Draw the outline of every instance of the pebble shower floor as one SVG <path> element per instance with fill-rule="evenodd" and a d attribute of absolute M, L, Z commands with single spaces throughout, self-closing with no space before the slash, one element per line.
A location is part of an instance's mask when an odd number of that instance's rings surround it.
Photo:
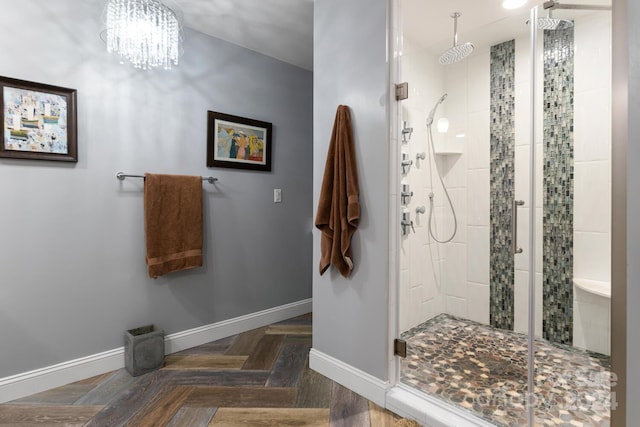
<path fill-rule="evenodd" d="M 527 335 L 499 329 L 448 315 L 441 314 L 402 334 L 402 339 L 407 340 L 407 357 L 402 360 L 401 379 L 403 383 L 460 407 L 498 426 L 527 426 L 527 415 L 525 401 L 527 390 Z M 535 340 L 535 368 L 536 426 L 610 426 L 610 394 L 611 378 L 609 357 L 541 340 Z"/>

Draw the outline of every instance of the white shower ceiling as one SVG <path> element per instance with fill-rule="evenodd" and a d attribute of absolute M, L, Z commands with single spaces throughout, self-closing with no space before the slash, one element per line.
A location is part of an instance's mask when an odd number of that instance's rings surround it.
<path fill-rule="evenodd" d="M 401 0 L 402 13 L 404 28 L 405 53 L 417 50 L 427 50 L 434 54 L 438 54 L 450 47 L 453 42 L 453 19 L 449 16 L 454 12 L 460 12 L 461 16 L 458 20 L 458 43 L 471 41 L 477 46 L 489 45 L 497 41 L 503 41 L 505 34 L 527 33 L 526 21 L 530 8 L 537 4 L 541 4 L 542 0 L 534 1 L 530 0 L 524 7 L 516 10 L 507 10 L 501 7 L 501 0 Z M 501 25 L 488 25 L 500 20 Z"/>
<path fill-rule="evenodd" d="M 543 4 L 544 0 L 530 0 L 521 8 L 514 10 L 507 10 L 501 7 L 502 0 L 400 0 L 401 13 L 403 24 L 404 46 L 404 53 L 419 50 L 426 50 L 437 56 L 453 44 L 453 20 L 450 16 L 454 12 L 459 12 L 463 15 L 458 19 L 458 42 L 463 43 L 469 41 L 478 47 L 491 45 L 529 32 L 526 22 L 529 17 L 529 12 L 532 7 Z M 558 3 L 568 4 L 611 5 L 611 0 L 558 0 Z M 587 12 L 558 10 L 554 12 L 557 17 L 574 17 Z"/>

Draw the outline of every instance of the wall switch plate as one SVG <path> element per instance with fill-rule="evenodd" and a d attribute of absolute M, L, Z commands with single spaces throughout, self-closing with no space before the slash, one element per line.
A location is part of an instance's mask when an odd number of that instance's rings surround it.
<path fill-rule="evenodd" d="M 274 203 L 281 203 L 282 201 L 282 189 L 274 189 Z"/>

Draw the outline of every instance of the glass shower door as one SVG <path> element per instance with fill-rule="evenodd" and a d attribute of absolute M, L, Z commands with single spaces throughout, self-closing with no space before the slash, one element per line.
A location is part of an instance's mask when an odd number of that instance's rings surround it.
<path fill-rule="evenodd" d="M 548 2 L 536 9 L 537 16 L 535 57 L 537 61 L 535 73 L 535 125 L 536 247 L 536 338 L 533 379 L 536 387 L 535 425 L 559 421 L 590 426 L 609 426 L 610 408 L 610 311 L 611 99 L 611 0 L 597 1 Z"/>
<path fill-rule="evenodd" d="M 523 425 L 527 424 L 529 268 L 529 226 L 530 120 L 530 35 L 527 24 L 529 11 L 517 12 L 478 24 L 473 9 L 479 5 L 475 0 L 460 2 L 459 43 L 473 42 L 474 50 L 469 56 L 443 66 L 438 55 L 451 47 L 450 31 L 454 24 L 449 7 L 434 1 L 427 1 L 434 15 L 452 25 L 442 34 L 425 42 L 410 39 L 416 34 L 406 27 L 419 12 L 412 9 L 417 3 L 400 0 L 405 25 L 405 46 L 401 60 L 401 80 L 409 83 L 409 99 L 402 101 L 399 108 L 398 157 L 407 163 L 400 169 L 398 187 L 400 210 L 414 225 L 400 228 L 399 317 L 399 337 L 407 343 L 407 357 L 400 360 L 400 383 L 455 409 L 495 425 Z M 434 39 L 442 42 L 429 45 Z"/>

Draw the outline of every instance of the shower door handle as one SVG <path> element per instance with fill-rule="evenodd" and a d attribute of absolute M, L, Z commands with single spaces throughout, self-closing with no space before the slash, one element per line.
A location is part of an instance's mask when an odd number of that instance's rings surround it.
<path fill-rule="evenodd" d="M 517 240 L 517 222 L 518 212 L 517 208 L 524 205 L 526 203 L 522 200 L 513 200 L 512 213 L 512 250 L 514 254 L 519 254 L 523 252 L 523 249 L 518 247 Z"/>

